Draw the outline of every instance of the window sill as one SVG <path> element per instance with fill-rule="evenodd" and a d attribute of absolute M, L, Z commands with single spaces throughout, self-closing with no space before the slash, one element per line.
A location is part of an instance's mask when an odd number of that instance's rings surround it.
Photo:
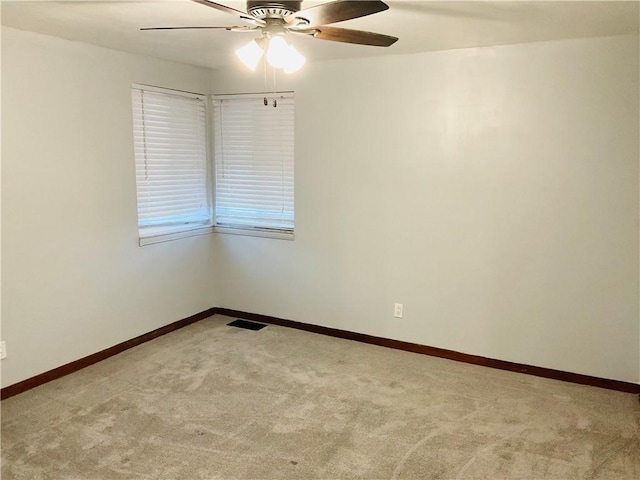
<path fill-rule="evenodd" d="M 295 239 L 294 232 L 277 231 L 246 228 L 234 227 L 228 227 L 216 226 L 212 229 L 215 233 L 248 236 L 269 238 L 285 240 L 289 240 L 291 241 Z"/>
<path fill-rule="evenodd" d="M 153 244 L 166 242 L 194 236 L 205 235 L 211 233 L 213 230 L 213 226 L 201 226 L 186 230 L 182 230 L 155 234 L 151 232 L 144 236 L 139 236 L 139 245 L 140 247 Z"/>

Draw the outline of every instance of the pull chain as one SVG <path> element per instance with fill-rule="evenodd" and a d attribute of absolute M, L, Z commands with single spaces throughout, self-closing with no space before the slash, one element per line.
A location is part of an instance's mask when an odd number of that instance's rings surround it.
<path fill-rule="evenodd" d="M 264 81 L 264 91 L 267 92 L 267 63 L 265 59 L 262 60 L 263 63 Z M 268 106 L 269 102 L 267 96 L 265 96 L 263 102 L 264 102 L 264 106 Z"/>
<path fill-rule="evenodd" d="M 263 70 L 264 74 L 264 91 L 267 92 L 271 90 L 273 94 L 273 99 L 272 106 L 277 109 L 277 100 L 276 95 L 277 91 L 276 84 L 276 68 L 272 66 L 273 72 L 273 88 L 269 90 L 267 79 L 267 64 L 266 60 L 263 60 L 263 64 L 264 66 Z M 266 95 L 263 99 L 264 106 L 269 106 L 269 100 Z"/>
<path fill-rule="evenodd" d="M 276 108 L 277 106 L 276 91 L 276 69 L 274 66 L 273 71 L 273 93 L 274 97 L 273 102 L 273 107 Z"/>

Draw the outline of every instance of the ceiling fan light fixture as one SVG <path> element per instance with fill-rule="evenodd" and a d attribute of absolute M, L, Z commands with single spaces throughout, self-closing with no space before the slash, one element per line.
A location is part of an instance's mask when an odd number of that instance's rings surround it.
<path fill-rule="evenodd" d="M 262 58 L 266 56 L 265 68 L 267 63 L 274 68 L 283 68 L 286 73 L 294 73 L 306 63 L 306 59 L 294 48 L 288 45 L 285 39 L 285 34 L 292 33 L 322 40 L 370 46 L 388 47 L 394 44 L 399 38 L 372 32 L 327 26 L 331 24 L 368 16 L 388 10 L 389 6 L 383 0 L 335 0 L 301 9 L 302 0 L 246 0 L 246 11 L 236 9 L 211 0 L 191 0 L 197 3 L 235 16 L 252 26 L 186 26 L 141 28 L 142 30 L 216 29 L 237 32 L 258 32 L 260 37 L 236 51 L 236 55 L 250 70 L 255 71 Z"/>
<path fill-rule="evenodd" d="M 265 51 L 259 46 L 255 40 L 253 40 L 246 45 L 235 52 L 238 57 L 242 62 L 244 64 L 253 71 L 255 71 L 257 66 L 261 59 Z"/>
<path fill-rule="evenodd" d="M 274 68 L 279 68 L 283 69 L 285 73 L 292 73 L 297 71 L 306 63 L 306 59 L 294 46 L 287 43 L 283 35 L 275 35 L 271 36 L 264 36 L 250 42 L 246 45 L 235 52 L 244 65 L 245 65 L 254 72 L 264 55 L 266 57 L 267 63 Z"/>
<path fill-rule="evenodd" d="M 288 57 L 285 63 L 284 68 L 284 72 L 288 74 L 293 73 L 299 70 L 306 62 L 306 58 L 301 54 L 297 50 L 292 44 L 289 48 Z"/>

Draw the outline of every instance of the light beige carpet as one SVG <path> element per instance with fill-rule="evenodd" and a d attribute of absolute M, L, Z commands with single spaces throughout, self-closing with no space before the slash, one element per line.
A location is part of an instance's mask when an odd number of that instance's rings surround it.
<path fill-rule="evenodd" d="M 232 319 L 215 316 L 140 346 L 81 371 L 2 402 L 2 480 L 25 479 L 350 479 L 579 479 L 583 478 L 640 479 L 640 405 L 635 395 L 526 376 L 272 326 L 256 332 L 225 326 Z"/>

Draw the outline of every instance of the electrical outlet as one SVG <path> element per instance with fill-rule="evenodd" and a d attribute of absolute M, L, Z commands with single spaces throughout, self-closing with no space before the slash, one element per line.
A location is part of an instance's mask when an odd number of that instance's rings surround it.
<path fill-rule="evenodd" d="M 5 359 L 7 356 L 6 345 L 5 341 L 1 341 L 0 344 L 0 359 Z"/>
<path fill-rule="evenodd" d="M 397 302 L 394 306 L 394 317 L 397 318 L 402 318 L 403 316 L 403 304 L 398 304 Z"/>

